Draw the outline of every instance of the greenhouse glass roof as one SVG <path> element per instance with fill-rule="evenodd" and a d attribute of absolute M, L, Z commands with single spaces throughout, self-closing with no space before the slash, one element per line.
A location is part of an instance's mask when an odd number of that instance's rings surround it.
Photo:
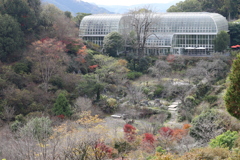
<path fill-rule="evenodd" d="M 179 34 L 216 34 L 223 30 L 228 31 L 228 23 L 225 17 L 221 15 L 216 13 L 200 12 L 172 12 L 170 13 L 157 13 L 153 15 L 153 22 L 151 26 L 150 31 L 156 34 L 160 33 Z M 128 15 L 114 14 L 95 14 L 97 15 L 92 15 L 84 17 L 80 25 L 80 36 L 104 36 L 113 31 L 119 32 L 125 29 L 123 27 L 130 29 L 130 20 L 125 20 L 132 17 Z"/>
<path fill-rule="evenodd" d="M 95 14 L 97 15 L 92 15 L 84 17 L 80 25 L 80 35 L 84 36 L 85 35 L 92 35 L 97 36 L 106 35 L 111 32 L 117 31 L 118 33 L 119 23 L 120 19 L 121 21 L 122 15 L 118 14 Z"/>

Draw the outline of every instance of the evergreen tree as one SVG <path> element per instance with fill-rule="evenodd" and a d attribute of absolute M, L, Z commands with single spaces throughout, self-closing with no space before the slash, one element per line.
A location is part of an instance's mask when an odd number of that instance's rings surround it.
<path fill-rule="evenodd" d="M 231 44 L 230 44 L 231 46 L 235 45 L 239 45 L 240 43 L 240 23 L 238 22 L 239 23 L 234 22 L 230 22 L 232 23 L 229 23 L 229 30 L 230 40 Z"/>
<path fill-rule="evenodd" d="M 37 24 L 37 18 L 35 13 L 39 14 L 41 12 L 33 9 L 37 9 L 36 3 L 32 3 L 35 1 L 38 1 L 36 0 L 29 0 L 29 2 L 24 0 L 0 0 L 0 13 L 3 14 L 7 14 L 15 18 L 17 21 L 21 26 L 21 28 L 24 33 L 28 33 L 32 31 L 33 27 L 35 27 Z M 38 3 L 38 8 L 40 7 L 40 3 Z M 30 7 L 32 6 L 33 8 Z"/>
<path fill-rule="evenodd" d="M 239 56 L 238 54 L 237 59 L 234 60 L 232 65 L 231 72 L 229 75 L 229 84 L 224 98 L 227 110 L 231 115 L 239 119 L 240 119 L 240 83 L 240 54 Z"/>
<path fill-rule="evenodd" d="M 15 60 L 16 57 L 13 57 L 14 53 L 18 52 L 19 53 L 19 51 L 24 45 L 24 37 L 19 24 L 14 18 L 8 15 L 7 14 L 3 15 L 0 14 L 0 55 L 0 60 L 6 62 L 4 61 L 12 60 L 10 61 Z M 20 55 L 18 53 L 18 56 Z"/>
<path fill-rule="evenodd" d="M 58 115 L 71 116 L 72 112 L 70 106 L 70 104 L 66 97 L 64 93 L 60 93 L 57 98 L 55 103 L 54 104 L 53 113 L 54 111 L 55 115 Z"/>
<path fill-rule="evenodd" d="M 89 13 L 84 13 L 79 12 L 75 14 L 77 15 L 72 19 L 75 21 L 77 27 L 79 27 L 82 20 L 85 16 L 92 15 Z"/>
<path fill-rule="evenodd" d="M 84 77 L 83 82 L 82 80 L 78 87 L 78 88 L 81 93 L 81 94 L 86 95 L 91 98 L 95 96 L 97 101 L 100 100 L 100 96 L 102 91 L 103 91 L 104 87 L 105 84 L 99 81 L 96 77 L 98 75 L 90 74 L 86 74 Z"/>
<path fill-rule="evenodd" d="M 215 51 L 220 52 L 222 52 L 227 49 L 228 46 L 230 42 L 230 37 L 226 31 L 220 31 L 222 32 L 218 33 L 214 41 L 214 47 Z"/>
<path fill-rule="evenodd" d="M 118 52 L 122 50 L 123 50 L 123 41 L 124 43 L 122 36 L 117 32 L 112 32 L 110 33 L 106 36 L 105 36 L 103 41 L 105 52 L 111 56 L 115 57 L 118 56 Z"/>
<path fill-rule="evenodd" d="M 181 1 L 177 3 L 174 5 L 170 6 L 169 10 L 168 8 L 167 11 L 168 12 L 200 12 L 202 11 L 201 4 L 198 0 L 184 0 L 186 1 Z"/>

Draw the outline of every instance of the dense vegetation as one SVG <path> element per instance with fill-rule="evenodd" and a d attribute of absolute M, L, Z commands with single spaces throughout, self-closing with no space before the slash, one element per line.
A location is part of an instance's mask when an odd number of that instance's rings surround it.
<path fill-rule="evenodd" d="M 85 42 L 77 37 L 79 21 L 88 14 L 80 13 L 74 18 L 70 12 L 63 12 L 51 4 L 42 5 L 40 0 L 22 0 L 10 1 L 0 0 L 0 21 L 0 36 L 0 98 L 0 159 L 87 159 L 91 160 L 112 159 L 125 159 L 123 158 L 158 160 L 215 159 L 239 159 L 239 152 L 240 145 L 239 132 L 240 126 L 238 120 L 231 116 L 232 115 L 239 119 L 238 101 L 239 61 L 238 50 L 227 50 L 231 53 L 228 57 L 218 53 L 210 57 L 160 56 L 143 56 L 140 49 L 136 47 L 141 40 L 137 41 L 133 32 L 127 38 L 115 32 L 109 34 L 104 40 L 104 49 L 102 53 L 99 46 L 90 42 Z M 226 52 L 228 37 L 227 33 L 220 33 L 215 45 L 220 48 L 215 51 Z M 231 23 L 230 32 L 231 42 L 238 43 L 239 39 L 234 33 L 238 33 L 240 26 L 236 23 Z M 139 49 L 137 54 L 133 52 L 121 52 L 124 40 L 133 49 Z M 169 111 L 167 107 L 176 102 L 178 110 L 174 112 Z M 118 114 L 122 119 L 113 119 L 109 114 Z M 148 9 L 142 11 L 148 13 Z"/>
<path fill-rule="evenodd" d="M 240 1 L 238 0 L 207 0 L 209 1 L 203 0 L 184 0 L 186 1 L 181 1 L 175 5 L 171 6 L 167 11 L 168 12 L 213 12 L 218 13 L 222 15 L 228 19 L 237 19 L 238 17 L 239 11 L 239 7 Z"/>

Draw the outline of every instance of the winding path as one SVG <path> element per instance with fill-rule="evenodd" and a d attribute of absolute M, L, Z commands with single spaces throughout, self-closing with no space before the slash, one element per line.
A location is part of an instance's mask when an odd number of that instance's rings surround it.
<path fill-rule="evenodd" d="M 172 104 L 168 106 L 168 110 L 171 114 L 171 119 L 166 123 L 172 126 L 176 126 L 174 125 L 178 124 L 177 118 L 178 116 L 178 112 L 177 114 L 178 110 L 178 105 L 182 102 L 180 100 L 176 100 L 176 101 L 172 103 Z"/>

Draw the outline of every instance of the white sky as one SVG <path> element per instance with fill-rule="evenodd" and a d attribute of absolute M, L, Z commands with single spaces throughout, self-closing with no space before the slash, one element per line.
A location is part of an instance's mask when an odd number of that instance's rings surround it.
<path fill-rule="evenodd" d="M 94 3 L 98 5 L 120 5 L 127 6 L 139 4 L 144 4 L 159 3 L 163 3 L 176 2 L 176 3 L 180 1 L 185 1 L 183 0 L 83 0 L 83 1 L 91 3 Z"/>

